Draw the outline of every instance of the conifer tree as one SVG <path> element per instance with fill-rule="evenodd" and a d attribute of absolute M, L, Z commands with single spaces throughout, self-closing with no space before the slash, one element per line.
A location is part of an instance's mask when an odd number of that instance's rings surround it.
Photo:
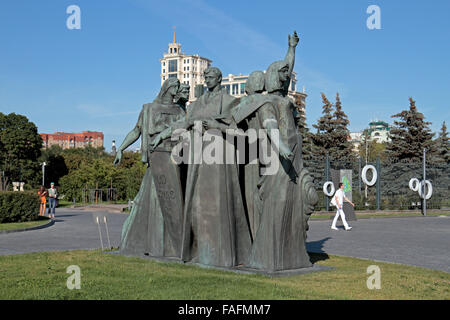
<path fill-rule="evenodd" d="M 439 133 L 439 137 L 435 140 L 436 144 L 436 156 L 438 161 L 440 162 L 444 162 L 448 164 L 450 161 L 450 143 L 449 141 L 447 129 L 445 121 L 444 121 L 442 125 L 441 130 Z"/>
<path fill-rule="evenodd" d="M 394 127 L 390 130 L 391 137 L 391 141 L 387 146 L 387 151 L 390 159 L 404 161 L 404 160 L 421 162 L 423 155 L 423 149 L 427 149 L 427 154 L 431 155 L 435 154 L 435 143 L 432 139 L 434 135 L 429 128 L 430 122 L 426 122 L 423 114 L 418 111 L 414 101 L 410 96 L 409 100 L 410 104 L 409 110 L 405 110 L 392 116 L 394 118 L 399 118 L 399 120 L 394 121 Z"/>
<path fill-rule="evenodd" d="M 295 110 L 294 115 L 296 122 L 298 130 L 302 137 L 302 154 L 304 160 L 310 160 L 312 151 L 311 140 L 311 134 L 308 129 L 306 121 L 306 117 L 304 105 L 302 97 L 298 94 L 294 95 L 294 100 Z"/>
<path fill-rule="evenodd" d="M 347 127 L 349 123 L 348 117 L 342 109 L 342 104 L 340 100 L 339 93 L 336 94 L 335 111 L 333 115 L 335 129 L 332 133 L 333 136 L 334 146 L 331 150 L 331 153 L 334 159 L 342 161 L 351 161 L 355 159 L 355 155 L 352 150 L 352 143 L 348 140 L 350 133 Z"/>
<path fill-rule="evenodd" d="M 333 105 L 326 97 L 324 93 L 321 93 L 322 97 L 323 104 L 322 109 L 322 115 L 316 124 L 312 125 L 317 131 L 315 134 L 311 135 L 317 153 L 322 156 L 325 156 L 328 151 L 329 153 L 334 144 L 332 133 L 335 128 L 333 120 Z"/>

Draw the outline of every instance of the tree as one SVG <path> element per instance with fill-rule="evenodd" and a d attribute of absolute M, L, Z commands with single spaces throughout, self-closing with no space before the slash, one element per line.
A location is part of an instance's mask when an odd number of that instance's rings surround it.
<path fill-rule="evenodd" d="M 295 107 L 294 116 L 298 130 L 302 137 L 302 155 L 304 160 L 308 160 L 311 159 L 313 150 L 312 143 L 311 133 L 310 133 L 306 123 L 306 115 L 304 105 L 303 98 L 300 94 L 296 93 L 294 96 L 294 105 Z"/>
<path fill-rule="evenodd" d="M 338 92 L 336 95 L 335 110 L 333 115 L 334 121 L 334 130 L 332 131 L 333 139 L 333 145 L 334 145 L 331 149 L 331 153 L 334 159 L 342 161 L 353 161 L 355 157 L 352 144 L 348 139 L 350 135 L 350 133 L 347 127 L 349 123 L 348 117 L 342 109 L 342 106 Z"/>
<path fill-rule="evenodd" d="M 439 162 L 443 162 L 448 164 L 450 161 L 450 153 L 449 155 L 450 145 L 449 138 L 446 136 L 448 135 L 445 120 L 442 125 L 441 130 L 439 133 L 439 137 L 435 140 L 436 144 L 436 155 Z"/>
<path fill-rule="evenodd" d="M 410 104 L 409 110 L 405 110 L 392 116 L 394 118 L 399 118 L 399 120 L 394 121 L 394 126 L 391 130 L 391 140 L 387 145 L 387 151 L 390 159 L 393 160 L 421 161 L 423 157 L 423 148 L 427 149 L 427 153 L 432 155 L 435 154 L 435 144 L 432 138 L 434 135 L 429 127 L 432 122 L 426 122 L 423 114 L 418 111 L 414 101 L 410 96 L 409 100 Z"/>
<path fill-rule="evenodd" d="M 21 181 L 34 187 L 39 184 L 40 172 L 40 166 L 37 158 L 41 155 L 42 139 L 38 133 L 36 125 L 29 121 L 27 117 L 13 113 L 6 115 L 0 112 L 0 172 L 2 172 L 2 177 L 0 185 L 0 190 L 7 190 L 11 182 L 16 181 Z"/>
<path fill-rule="evenodd" d="M 317 129 L 317 132 L 313 135 L 311 137 L 315 146 L 317 147 L 315 151 L 321 156 L 325 156 L 327 152 L 329 152 L 333 146 L 333 140 L 332 133 L 335 128 L 333 121 L 333 106 L 331 102 L 327 99 L 324 93 L 321 93 L 322 97 L 323 104 L 322 109 L 322 115 L 318 122 L 313 127 Z"/>

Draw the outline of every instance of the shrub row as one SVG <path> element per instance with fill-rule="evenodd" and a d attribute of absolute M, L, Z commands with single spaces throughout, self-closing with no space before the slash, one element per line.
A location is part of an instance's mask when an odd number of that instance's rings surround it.
<path fill-rule="evenodd" d="M 39 196 L 34 192 L 11 192 L 7 191 L 5 192 L 0 192 L 0 223 L 16 222 L 20 222 L 36 220 L 38 216 L 39 210 Z"/>

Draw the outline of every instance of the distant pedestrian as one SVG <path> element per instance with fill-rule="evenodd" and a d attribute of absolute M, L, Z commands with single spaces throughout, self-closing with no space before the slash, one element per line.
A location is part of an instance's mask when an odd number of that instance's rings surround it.
<path fill-rule="evenodd" d="M 38 192 L 38 194 L 40 198 L 40 209 L 39 216 L 45 216 L 46 204 L 47 191 L 46 190 L 44 186 L 41 186 Z"/>
<path fill-rule="evenodd" d="M 57 197 L 58 195 L 57 190 L 55 187 L 54 183 L 52 181 L 51 186 L 51 187 L 52 188 L 48 189 L 49 202 L 49 206 L 48 213 L 50 218 L 54 219 L 55 217 L 55 210 Z"/>
<path fill-rule="evenodd" d="M 332 223 L 331 229 L 336 230 L 337 230 L 336 225 L 339 216 L 340 216 L 343 223 L 346 231 L 348 231 L 352 229 L 348 224 L 345 218 L 345 214 L 343 208 L 343 206 L 344 200 L 348 202 L 353 206 L 355 205 L 345 196 L 344 188 L 344 184 L 343 183 L 339 183 L 339 188 L 335 193 L 332 199 L 331 204 L 337 207 L 337 209 L 336 214 Z"/>

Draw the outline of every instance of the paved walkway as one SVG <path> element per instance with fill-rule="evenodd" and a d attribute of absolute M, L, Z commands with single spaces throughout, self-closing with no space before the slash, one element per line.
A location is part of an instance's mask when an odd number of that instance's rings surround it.
<path fill-rule="evenodd" d="M 345 231 L 338 221 L 338 231 L 330 229 L 331 221 L 310 221 L 310 230 L 308 234 L 307 245 L 308 251 L 371 259 L 376 260 L 424 267 L 443 271 L 450 272 L 450 216 L 443 217 L 424 217 L 360 219 L 356 221 L 349 221 L 350 226 L 354 228 L 350 231 Z"/>
<path fill-rule="evenodd" d="M 310 221 L 307 244 L 308 251 L 363 258 L 418 266 L 450 272 L 450 217 L 412 217 L 410 218 L 388 218 L 362 219 L 350 223 L 354 229 L 348 232 L 344 231 L 341 225 L 339 231 L 330 230 L 331 221 Z M 111 245 L 118 248 L 122 225 L 128 215 L 119 213 L 91 212 L 85 210 L 67 209 L 59 209 L 56 213 L 56 221 L 54 225 L 44 229 L 6 234 L 0 234 L 0 255 L 29 253 L 30 252 L 101 248 L 98 226 L 95 222 L 97 216 L 101 222 L 106 215 Z M 104 247 L 108 246 L 105 226 L 101 224 L 101 229 Z"/>
<path fill-rule="evenodd" d="M 101 245 L 98 226 L 95 221 L 97 216 L 103 223 L 103 217 L 106 216 L 111 244 L 114 247 L 118 247 L 120 243 L 121 230 L 123 223 L 128 216 L 128 214 L 99 212 L 89 212 L 84 210 L 68 209 L 56 209 L 56 217 L 54 225 L 44 229 L 14 233 L 6 234 L 0 234 L 0 255 L 17 254 L 44 251 L 52 251 L 82 249 L 90 249 L 101 248 Z M 101 229 L 104 248 L 108 247 L 108 243 L 105 225 L 101 223 Z"/>

